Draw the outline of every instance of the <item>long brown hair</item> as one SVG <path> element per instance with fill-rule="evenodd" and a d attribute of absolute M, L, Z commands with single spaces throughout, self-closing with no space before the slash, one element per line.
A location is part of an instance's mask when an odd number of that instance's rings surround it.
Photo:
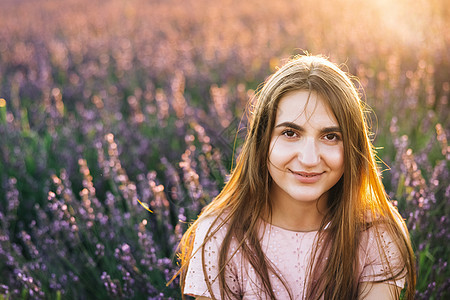
<path fill-rule="evenodd" d="M 195 233 L 198 224 L 204 217 L 215 216 L 215 220 L 208 233 L 206 239 L 212 236 L 226 223 L 228 228 L 219 253 L 219 269 L 220 299 L 227 299 L 236 297 L 226 283 L 224 270 L 230 255 L 230 244 L 233 236 L 240 242 L 241 253 L 254 269 L 261 282 L 264 293 L 275 299 L 270 280 L 269 274 L 277 274 L 265 256 L 258 239 L 258 224 L 264 213 L 271 212 L 272 204 L 269 198 L 269 192 L 272 182 L 268 169 L 269 147 L 279 101 L 288 92 L 300 90 L 314 91 L 324 98 L 333 112 L 342 131 L 345 167 L 343 176 L 331 190 L 328 199 L 328 209 L 319 229 L 317 243 L 321 247 L 315 247 L 310 264 L 307 288 L 303 295 L 308 299 L 354 299 L 358 297 L 359 280 L 356 276 L 358 250 L 362 233 L 370 227 L 377 230 L 381 224 L 396 244 L 405 267 L 399 274 L 394 274 L 391 267 L 387 268 L 383 281 L 394 280 L 406 272 L 406 286 L 405 299 L 413 299 L 415 290 L 415 271 L 414 256 L 404 222 L 389 202 L 377 170 L 376 157 L 369 136 L 369 131 L 365 114 L 365 107 L 351 78 L 324 57 L 308 56 L 296 56 L 270 77 L 256 96 L 256 102 L 250 113 L 249 129 L 235 168 L 221 193 L 203 210 L 201 215 L 185 233 L 179 247 L 179 256 L 181 261 L 180 278 L 182 289 L 193 248 Z M 211 284 L 206 278 L 209 292 L 214 300 L 218 295 L 213 295 Z M 385 263 L 389 267 L 389 262 L 384 253 L 379 253 Z M 327 264 L 313 263 L 324 261 L 326 257 Z M 286 283 L 280 278 L 288 291 Z"/>

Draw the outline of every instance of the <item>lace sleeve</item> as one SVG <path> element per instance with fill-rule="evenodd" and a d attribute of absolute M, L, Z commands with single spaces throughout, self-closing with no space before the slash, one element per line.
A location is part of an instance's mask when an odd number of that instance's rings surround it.
<path fill-rule="evenodd" d="M 208 218 L 199 223 L 196 233 L 194 243 L 193 254 L 190 261 L 186 276 L 185 285 L 183 293 L 192 296 L 198 296 L 211 297 L 207 287 L 207 281 L 211 282 L 211 287 L 215 297 L 220 299 L 220 288 L 218 274 L 219 274 L 218 265 L 220 247 L 226 231 L 226 226 L 222 227 L 213 237 L 206 242 L 204 249 L 204 262 L 207 279 L 203 271 L 202 258 L 202 245 L 205 239 L 207 233 L 213 222 L 214 218 Z M 238 294 L 240 289 L 235 267 L 232 260 L 225 269 L 225 274 L 226 282 L 233 292 Z"/>

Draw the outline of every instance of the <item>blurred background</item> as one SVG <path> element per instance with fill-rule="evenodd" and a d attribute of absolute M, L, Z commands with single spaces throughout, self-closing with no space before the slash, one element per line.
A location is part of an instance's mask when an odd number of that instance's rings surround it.
<path fill-rule="evenodd" d="M 417 260 L 418 272 L 417 299 L 445 299 L 450 297 L 450 248 L 449 125 L 450 63 L 450 4 L 445 0 L 356 1 L 346 0 L 209 1 L 204 0 L 0 0 L 2 15 L 0 19 L 0 299 L 177 299 L 181 297 L 177 280 L 165 286 L 178 269 L 174 253 L 182 233 L 205 205 L 221 190 L 246 133 L 246 104 L 264 80 L 294 54 L 322 54 L 359 79 L 362 97 L 372 109 L 370 117 L 386 190 L 408 224 Z"/>

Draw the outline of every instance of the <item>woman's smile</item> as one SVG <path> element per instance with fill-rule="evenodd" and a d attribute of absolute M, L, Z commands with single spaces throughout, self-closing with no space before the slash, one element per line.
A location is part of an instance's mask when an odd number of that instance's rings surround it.
<path fill-rule="evenodd" d="M 324 172 L 298 172 L 290 170 L 289 171 L 302 183 L 314 183 L 320 180 L 321 176 Z"/>

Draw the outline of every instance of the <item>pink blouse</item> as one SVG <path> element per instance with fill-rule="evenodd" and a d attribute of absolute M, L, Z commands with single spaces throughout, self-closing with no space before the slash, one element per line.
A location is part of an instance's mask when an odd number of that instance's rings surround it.
<path fill-rule="evenodd" d="M 303 299 L 303 292 L 305 287 L 307 270 L 317 231 L 309 232 L 297 232 L 284 229 L 262 222 L 260 233 L 262 250 L 289 287 L 294 299 Z M 269 299 L 269 295 L 261 295 L 261 285 L 258 280 L 255 272 L 249 263 L 245 263 L 237 248 L 238 242 L 233 238 L 230 246 L 231 254 L 236 252 L 228 264 L 225 273 L 227 284 L 233 292 L 240 294 L 242 299 Z M 212 297 L 208 291 L 202 267 L 202 260 L 201 247 L 207 232 L 215 217 L 208 217 L 199 223 L 196 233 L 192 258 L 191 258 L 186 278 L 184 293 L 193 296 L 199 296 Z M 377 281 L 385 278 L 378 275 L 383 273 L 384 264 L 379 252 L 375 237 L 376 231 L 372 228 L 363 233 L 359 254 L 359 277 L 361 282 Z M 220 299 L 220 292 L 218 274 L 218 256 L 222 240 L 228 228 L 226 224 L 205 244 L 205 266 L 209 280 L 212 284 L 212 289 L 215 297 Z M 391 238 L 386 232 L 380 231 L 382 247 L 394 271 L 401 270 L 402 266 L 400 262 L 399 252 Z M 289 294 L 282 283 L 275 274 L 269 274 L 272 286 L 277 299 L 289 299 Z M 395 284 L 400 287 L 404 287 L 405 281 L 404 277 L 388 283 Z"/>

